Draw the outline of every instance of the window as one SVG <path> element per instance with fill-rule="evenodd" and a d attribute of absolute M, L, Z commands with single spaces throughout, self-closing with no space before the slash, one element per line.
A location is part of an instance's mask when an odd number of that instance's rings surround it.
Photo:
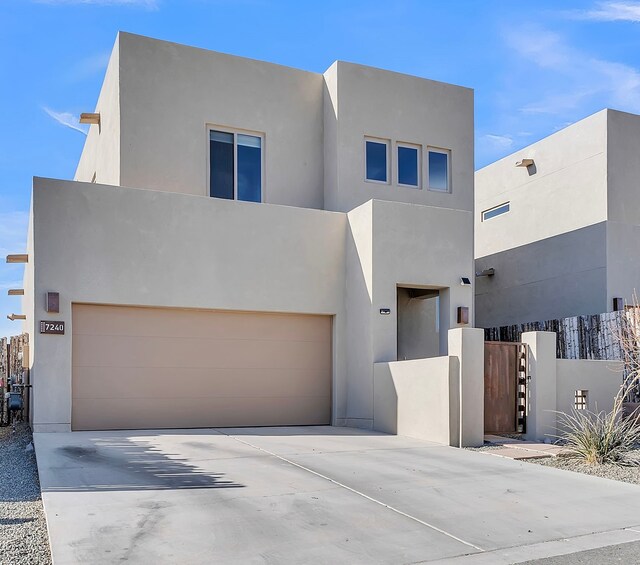
<path fill-rule="evenodd" d="M 419 188 L 420 184 L 420 147 L 406 144 L 398 144 L 397 149 L 398 184 L 415 188 Z"/>
<path fill-rule="evenodd" d="M 500 205 L 486 210 L 482 212 L 482 222 L 492 218 L 506 213 L 510 211 L 510 202 L 505 203 Z"/>
<path fill-rule="evenodd" d="M 588 390 L 576 390 L 574 400 L 574 408 L 577 410 L 588 410 Z"/>
<path fill-rule="evenodd" d="M 449 169 L 449 152 L 445 150 L 429 149 L 428 154 L 428 186 L 430 190 L 446 192 L 450 192 Z"/>
<path fill-rule="evenodd" d="M 262 202 L 262 137 L 240 133 L 215 130 L 211 130 L 209 135 L 210 151 L 210 196 L 220 198 L 257 202 Z"/>
<path fill-rule="evenodd" d="M 389 162 L 388 153 L 388 142 L 383 140 L 377 140 L 365 139 L 365 158 L 366 164 L 365 179 L 369 181 L 388 183 L 388 168 Z"/>

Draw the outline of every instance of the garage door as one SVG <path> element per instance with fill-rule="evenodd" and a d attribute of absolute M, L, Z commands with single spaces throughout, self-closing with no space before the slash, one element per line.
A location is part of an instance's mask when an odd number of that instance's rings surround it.
<path fill-rule="evenodd" d="M 323 316 L 149 308 L 75 304 L 73 308 L 72 429 L 79 430 L 214 427 L 329 424 L 331 411 L 331 317 Z"/>

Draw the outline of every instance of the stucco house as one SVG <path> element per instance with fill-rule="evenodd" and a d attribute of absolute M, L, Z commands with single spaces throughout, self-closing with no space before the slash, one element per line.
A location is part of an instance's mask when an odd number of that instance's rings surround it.
<path fill-rule="evenodd" d="M 33 431 L 320 424 L 374 427 L 374 366 L 381 362 L 447 356 L 449 329 L 473 325 L 473 93 L 471 89 L 337 61 L 323 75 L 120 32 L 114 47 L 74 180 L 34 179 L 24 286 L 25 331 L 29 332 Z M 438 362 L 449 379 L 449 361 Z M 598 151 L 603 140 L 588 140 Z"/>
<path fill-rule="evenodd" d="M 640 116 L 607 109 L 599 112 L 477 171 L 475 175 L 475 258 L 477 278 L 475 287 L 476 323 L 477 327 L 491 327 L 613 311 L 632 300 L 634 289 L 640 290 L 640 257 L 637 250 L 640 233 Z"/>

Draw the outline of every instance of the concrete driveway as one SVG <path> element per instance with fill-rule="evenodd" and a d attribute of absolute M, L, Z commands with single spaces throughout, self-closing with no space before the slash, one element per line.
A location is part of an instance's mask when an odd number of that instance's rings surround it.
<path fill-rule="evenodd" d="M 93 432 L 35 435 L 35 446 L 55 565 L 71 563 L 205 563 L 246 564 L 305 563 L 332 564 L 437 562 L 491 564 L 524 561 L 640 539 L 640 487 L 509 460 L 482 453 L 439 446 L 422 441 L 346 428 L 319 427 Z"/>

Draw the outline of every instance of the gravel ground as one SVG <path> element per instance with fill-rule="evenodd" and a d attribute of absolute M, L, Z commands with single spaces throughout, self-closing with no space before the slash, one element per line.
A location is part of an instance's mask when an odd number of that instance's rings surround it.
<path fill-rule="evenodd" d="M 565 457 L 560 456 L 546 459 L 538 459 L 526 460 L 530 463 L 587 474 L 596 476 L 640 485 L 640 466 L 636 465 L 630 466 L 624 466 L 611 464 L 595 465 L 589 465 L 573 458 Z"/>
<path fill-rule="evenodd" d="M 9 427 L 0 428 L 0 565 L 37 564 L 50 564 L 51 560 L 45 516 L 40 495 L 40 489 L 35 455 L 33 450 L 27 451 L 27 447 L 32 441 L 31 433 L 27 425 L 19 425 L 14 435 Z"/>

